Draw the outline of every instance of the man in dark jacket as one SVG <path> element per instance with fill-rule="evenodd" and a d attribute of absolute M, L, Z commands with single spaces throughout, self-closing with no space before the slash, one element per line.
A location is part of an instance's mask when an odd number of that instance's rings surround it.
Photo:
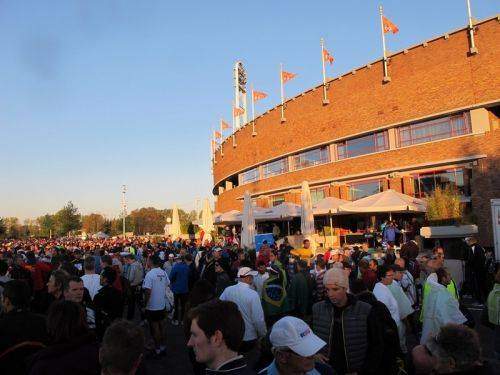
<path fill-rule="evenodd" d="M 469 237 L 465 239 L 468 246 L 469 246 L 466 251 L 465 258 L 465 277 L 469 287 L 471 289 L 473 296 L 477 302 L 482 303 L 484 302 L 486 297 L 485 284 L 485 276 L 486 272 L 485 266 L 486 260 L 484 248 L 478 243 L 476 237 Z"/>
<path fill-rule="evenodd" d="M 296 265 L 297 269 L 297 273 L 293 277 L 288 290 L 289 305 L 291 310 L 292 315 L 301 319 L 305 319 L 310 312 L 310 307 L 312 303 L 312 292 L 314 285 L 307 266 L 307 262 L 303 260 L 299 260 Z"/>
<path fill-rule="evenodd" d="M 313 305 L 313 332 L 328 343 L 322 357 L 327 362 L 339 373 L 356 373 L 361 374 L 380 373 L 382 364 L 383 343 L 382 328 L 372 307 L 367 303 L 360 301 L 353 295 L 346 292 L 349 286 L 347 273 L 342 269 L 338 268 L 332 268 L 326 272 L 323 280 L 328 298 Z"/>
<path fill-rule="evenodd" d="M 102 287 L 95 296 L 93 301 L 96 314 L 96 332 L 98 337 L 102 338 L 107 327 L 116 319 L 122 317 L 123 309 L 123 301 L 122 294 L 112 286 L 117 276 L 116 271 L 110 266 L 104 268 L 101 274 L 101 283 Z"/>

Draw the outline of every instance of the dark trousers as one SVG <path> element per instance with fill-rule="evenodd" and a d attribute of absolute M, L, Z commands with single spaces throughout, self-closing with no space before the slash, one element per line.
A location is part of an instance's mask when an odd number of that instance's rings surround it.
<path fill-rule="evenodd" d="M 131 287 L 131 289 L 128 294 L 127 299 L 127 305 L 128 303 L 127 312 L 127 320 L 133 320 L 135 315 L 136 307 L 136 302 L 138 299 L 138 295 L 139 291 L 137 288 Z"/>
<path fill-rule="evenodd" d="M 180 321 L 182 321 L 185 312 L 185 308 L 188 297 L 188 293 L 175 293 L 174 296 L 174 319 Z"/>

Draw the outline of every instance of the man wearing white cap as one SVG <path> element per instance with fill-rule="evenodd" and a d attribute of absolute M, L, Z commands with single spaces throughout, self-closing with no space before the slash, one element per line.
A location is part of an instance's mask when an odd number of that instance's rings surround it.
<path fill-rule="evenodd" d="M 266 375 L 297 374 L 310 375 L 333 374 L 333 371 L 325 365 L 318 363 L 315 364 L 314 355 L 318 353 L 327 343 L 316 336 L 305 322 L 295 317 L 288 316 L 279 320 L 273 326 L 269 338 L 271 343 L 274 360 L 268 367 L 259 372 L 259 374 Z M 316 367 L 320 367 L 320 372 Z"/>
<path fill-rule="evenodd" d="M 257 272 L 248 267 L 242 267 L 237 271 L 238 283 L 235 285 L 227 287 L 221 295 L 220 300 L 233 302 L 237 305 L 239 310 L 242 315 L 245 325 L 245 330 L 242 344 L 240 348 L 240 352 L 247 353 L 253 350 L 256 346 L 258 339 L 265 336 L 267 331 L 262 305 L 258 293 L 251 287 L 253 283 L 253 279 Z M 252 361 L 250 357 L 248 361 L 250 365 Z"/>
<path fill-rule="evenodd" d="M 322 339 L 328 343 L 320 355 L 324 361 L 331 365 L 337 373 L 380 373 L 383 349 L 382 328 L 375 312 L 370 305 L 357 299 L 354 295 L 348 293 L 349 282 L 346 272 L 339 268 L 333 268 L 326 271 L 323 280 L 327 297 L 326 299 L 313 305 L 313 331 Z"/>

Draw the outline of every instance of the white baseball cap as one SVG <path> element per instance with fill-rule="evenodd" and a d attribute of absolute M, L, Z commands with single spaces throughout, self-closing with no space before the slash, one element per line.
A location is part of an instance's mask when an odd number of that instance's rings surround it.
<path fill-rule="evenodd" d="M 287 347 L 297 354 L 303 357 L 309 357 L 315 354 L 327 344 L 325 342 L 312 332 L 311 328 L 302 320 L 291 316 L 286 316 L 275 323 L 272 328 L 269 338 L 271 343 L 274 348 Z"/>
<path fill-rule="evenodd" d="M 252 268 L 246 267 L 241 267 L 238 271 L 237 276 L 238 278 L 242 278 L 248 276 L 257 276 L 258 272 L 251 269 Z"/>

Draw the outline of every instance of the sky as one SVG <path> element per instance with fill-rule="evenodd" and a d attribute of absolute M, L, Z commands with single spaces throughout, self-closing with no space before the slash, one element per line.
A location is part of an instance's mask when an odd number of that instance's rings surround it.
<path fill-rule="evenodd" d="M 251 1 L 57 0 L 0 0 L 0 217 L 16 216 L 23 219 L 55 212 L 71 200 L 83 214 L 96 212 L 115 218 L 120 212 L 121 184 L 127 184 L 128 211 L 142 207 L 166 208 L 175 203 L 186 211 L 197 207 L 196 200 L 211 196 L 210 136 L 220 117 L 231 120 L 232 68 L 236 60 L 242 60 L 250 83 L 270 96 L 256 105 L 257 114 L 279 104 L 279 63 L 299 76 L 286 85 L 286 96 L 293 96 L 321 82 L 321 58 L 319 41 L 322 36 L 335 61 L 326 74 L 333 77 L 380 58 L 382 53 L 377 2 L 368 0 L 331 1 L 259 0 Z M 466 0 L 414 1 L 385 0 L 381 2 L 386 16 L 399 26 L 400 33 L 386 37 L 388 50 L 396 51 L 466 25 Z M 473 14 L 478 20 L 494 16 L 500 9 L 498 0 L 471 0 Z"/>

